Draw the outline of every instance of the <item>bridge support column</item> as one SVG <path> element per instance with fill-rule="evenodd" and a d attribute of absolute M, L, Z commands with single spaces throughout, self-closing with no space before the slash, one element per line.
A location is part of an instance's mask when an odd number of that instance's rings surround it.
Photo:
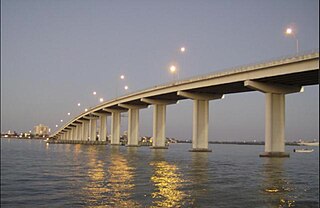
<path fill-rule="evenodd" d="M 85 120 L 84 122 L 83 120 L 82 127 L 82 140 L 87 141 L 88 139 L 88 133 L 89 125 L 89 121 Z"/>
<path fill-rule="evenodd" d="M 120 112 L 115 112 L 115 111 L 111 113 L 111 143 L 109 144 L 114 145 L 120 145 L 120 124 L 121 120 L 120 116 L 121 116 Z"/>
<path fill-rule="evenodd" d="M 106 141 L 107 139 L 106 140 L 107 134 L 107 115 L 101 115 L 100 118 L 100 124 L 99 139 L 101 141 Z"/>
<path fill-rule="evenodd" d="M 78 126 L 77 125 L 73 128 L 74 132 L 74 135 L 73 140 L 76 140 L 74 141 L 78 140 Z"/>
<path fill-rule="evenodd" d="M 224 95 L 220 94 L 196 93 L 184 91 L 179 91 L 178 90 L 177 95 L 185 97 L 193 100 L 194 104 L 193 105 L 193 126 L 192 147 L 191 152 L 211 152 L 212 150 L 208 148 L 208 136 L 209 114 L 209 100 L 221 99 Z"/>
<path fill-rule="evenodd" d="M 80 125 L 77 125 L 77 140 L 82 140 L 82 124 L 78 124 Z"/>
<path fill-rule="evenodd" d="M 139 110 L 142 108 L 146 108 L 149 106 L 147 105 L 137 105 L 123 104 L 119 104 L 120 107 L 128 109 L 128 141 L 127 146 L 130 147 L 134 147 L 139 146 Z"/>
<path fill-rule="evenodd" d="M 71 127 L 70 132 L 70 140 L 74 140 L 74 129 L 75 128 Z"/>
<path fill-rule="evenodd" d="M 259 155 L 262 157 L 274 157 L 272 156 L 281 157 L 287 157 L 290 155 L 287 153 L 285 153 L 285 95 L 283 94 L 266 93 L 265 96 L 265 152 Z"/>
<path fill-rule="evenodd" d="M 293 93 L 301 91 L 302 87 L 292 86 L 288 86 L 277 84 L 272 84 L 248 80 L 244 82 L 244 85 L 252 89 L 254 89 L 264 93 L 265 95 L 265 152 L 260 154 L 260 157 L 289 157 L 289 153 L 285 153 L 285 94 Z"/>
<path fill-rule="evenodd" d="M 66 135 L 66 140 L 70 140 L 70 130 L 67 130 Z"/>
<path fill-rule="evenodd" d="M 139 109 L 129 109 L 128 114 L 128 142 L 127 146 L 138 146 L 139 132 Z"/>
<path fill-rule="evenodd" d="M 90 141 L 96 141 L 96 132 L 97 120 L 95 119 L 90 119 Z"/>
<path fill-rule="evenodd" d="M 166 100 L 158 99 L 142 98 L 141 101 L 153 105 L 153 128 L 152 145 L 151 149 L 167 149 L 166 143 L 165 129 L 166 131 L 166 105 L 173 104 L 174 104 L 178 101 L 174 100 Z"/>
<path fill-rule="evenodd" d="M 166 123 L 166 105 L 162 104 L 156 104 L 154 105 L 153 116 L 153 131 L 152 144 L 152 148 L 156 149 L 160 149 L 164 148 L 165 149 L 167 148 L 165 144 L 166 139 L 165 135 Z"/>
<path fill-rule="evenodd" d="M 192 148 L 191 152 L 192 151 L 210 152 L 213 150 L 208 149 L 208 134 L 209 114 L 209 101 L 207 100 L 194 100 L 193 109 L 193 127 Z"/>

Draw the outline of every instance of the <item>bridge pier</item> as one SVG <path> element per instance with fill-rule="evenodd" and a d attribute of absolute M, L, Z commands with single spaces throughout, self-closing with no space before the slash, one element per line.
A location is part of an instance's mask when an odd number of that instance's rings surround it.
<path fill-rule="evenodd" d="M 289 157 L 289 153 L 285 153 L 285 94 L 265 93 L 265 152 L 260 154 L 261 157 Z"/>
<path fill-rule="evenodd" d="M 97 124 L 97 120 L 93 118 L 91 119 L 90 120 L 90 141 L 96 141 L 96 131 L 97 127 L 96 129 Z"/>
<path fill-rule="evenodd" d="M 73 126 L 73 140 L 78 140 L 78 128 L 77 124 L 74 128 Z"/>
<path fill-rule="evenodd" d="M 192 145 L 192 149 L 189 151 L 196 152 L 211 152 L 212 150 L 208 148 L 208 134 L 209 114 L 209 101 L 207 100 L 194 100 L 193 109 L 193 130 Z"/>
<path fill-rule="evenodd" d="M 265 152 L 261 153 L 259 157 L 289 157 L 289 153 L 285 153 L 285 94 L 300 92 L 303 87 L 280 85 L 282 84 L 272 84 L 248 80 L 244 82 L 244 85 L 248 87 L 259 91 L 265 93 Z"/>
<path fill-rule="evenodd" d="M 70 132 L 70 140 L 74 140 L 74 129 L 75 128 L 71 127 Z"/>
<path fill-rule="evenodd" d="M 166 149 L 165 143 L 166 137 L 165 138 L 166 120 L 166 105 L 162 104 L 156 104 L 154 105 L 153 116 L 153 131 L 152 144 L 152 148 L 157 149 Z"/>
<path fill-rule="evenodd" d="M 123 104 L 119 104 L 120 107 L 128 109 L 128 141 L 127 146 L 130 147 L 134 147 L 139 146 L 139 111 L 141 108 L 145 108 L 149 106 L 147 105 L 139 105 Z"/>
<path fill-rule="evenodd" d="M 187 98 L 192 99 L 194 103 L 193 106 L 193 126 L 192 147 L 191 152 L 212 152 L 212 150 L 208 148 L 208 136 L 209 114 L 209 100 L 220 99 L 224 96 L 220 94 L 197 93 L 193 93 L 185 91 L 179 91 L 178 90 L 177 95 Z"/>
<path fill-rule="evenodd" d="M 116 111 L 112 111 L 114 112 L 111 112 L 111 139 L 110 144 L 113 145 L 120 145 L 120 131 L 121 113 Z"/>
<path fill-rule="evenodd" d="M 71 136 L 71 130 L 69 128 L 67 131 L 67 140 L 71 140 L 70 134 Z"/>
<path fill-rule="evenodd" d="M 82 124 L 78 124 L 77 127 L 77 140 L 82 140 Z"/>
<path fill-rule="evenodd" d="M 174 104 L 178 101 L 174 100 L 164 100 L 156 99 L 142 98 L 141 101 L 153 105 L 153 128 L 152 145 L 151 149 L 166 149 L 168 148 L 165 143 L 166 141 L 165 133 L 166 125 L 166 106 L 170 104 Z"/>
<path fill-rule="evenodd" d="M 82 140 L 87 141 L 88 137 L 89 122 L 88 120 L 84 120 L 82 123 Z"/>
<path fill-rule="evenodd" d="M 100 141 L 105 141 L 107 140 L 106 136 L 107 138 L 107 115 L 105 114 L 101 115 L 100 116 L 100 123 L 99 138 Z"/>

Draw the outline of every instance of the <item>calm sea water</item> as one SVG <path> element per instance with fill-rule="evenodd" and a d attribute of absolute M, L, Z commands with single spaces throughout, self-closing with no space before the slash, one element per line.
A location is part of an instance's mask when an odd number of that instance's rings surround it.
<path fill-rule="evenodd" d="M 168 150 L 152 150 L 147 147 L 131 148 L 126 147 L 55 144 L 46 145 L 45 141 L 33 140 L 1 139 L 1 207 L 166 207 L 309 207 L 319 207 L 319 147 L 313 147 L 314 153 L 293 153 L 293 147 L 286 147 L 287 151 L 292 153 L 290 158 L 259 158 L 258 154 L 263 151 L 264 146 L 228 145 L 211 145 L 213 153 L 200 153 L 188 152 L 191 144 L 171 144 Z"/>

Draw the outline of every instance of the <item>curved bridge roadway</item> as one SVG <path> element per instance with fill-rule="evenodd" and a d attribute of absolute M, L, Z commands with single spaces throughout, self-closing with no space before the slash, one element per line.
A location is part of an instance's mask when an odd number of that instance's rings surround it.
<path fill-rule="evenodd" d="M 111 115 L 111 133 L 110 144 L 118 145 L 120 141 L 120 116 L 122 112 L 128 112 L 128 146 L 137 146 L 139 135 L 139 110 L 146 107 L 153 105 L 153 127 L 152 148 L 165 148 L 166 105 L 175 104 L 178 100 L 187 99 L 193 100 L 193 124 L 192 151 L 211 151 L 208 147 L 208 141 L 209 101 L 222 98 L 224 94 L 240 93 L 252 91 L 258 91 L 264 93 L 266 106 L 265 113 L 265 152 L 259 156 L 266 156 L 285 157 L 290 155 L 285 152 L 285 95 L 289 93 L 297 93 L 301 91 L 303 86 L 319 84 L 319 53 L 318 52 L 279 59 L 261 64 L 231 69 L 230 71 L 222 72 L 155 87 L 121 97 L 105 102 L 79 115 L 71 120 L 53 134 L 49 138 L 60 140 L 87 140 L 96 141 L 97 120 L 100 124 L 99 137 L 100 141 L 106 141 L 107 137 L 106 126 L 107 116 Z"/>

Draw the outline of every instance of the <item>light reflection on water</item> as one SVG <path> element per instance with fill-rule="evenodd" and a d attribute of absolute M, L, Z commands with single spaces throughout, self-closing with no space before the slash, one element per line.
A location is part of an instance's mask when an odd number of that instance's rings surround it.
<path fill-rule="evenodd" d="M 264 158 L 263 165 L 263 184 L 262 182 L 263 190 L 264 194 L 269 198 L 269 203 L 272 202 L 276 203 L 278 208 L 279 207 L 294 207 L 295 205 L 295 201 L 292 196 L 291 197 L 289 193 L 293 191 L 293 187 L 288 180 L 285 179 L 285 174 L 284 163 L 287 158 Z"/>
<path fill-rule="evenodd" d="M 152 161 L 148 164 L 153 168 L 153 175 L 151 176 L 151 180 L 154 184 L 155 188 L 153 193 L 151 194 L 153 199 L 154 199 L 152 207 L 180 207 L 184 205 L 185 199 L 187 196 L 186 192 L 180 190 L 180 189 L 185 181 L 183 180 L 178 168 L 175 164 L 171 164 L 164 160 L 164 154 L 163 150 L 153 150 L 154 157 L 154 161 Z"/>
<path fill-rule="evenodd" d="M 90 205 L 87 207 L 139 207 L 139 204 L 130 199 L 131 193 L 134 187 L 134 168 L 129 166 L 128 162 L 124 156 L 120 154 L 118 147 L 112 147 L 110 154 L 110 158 L 108 158 L 109 163 L 106 170 L 104 161 L 97 157 L 98 152 L 93 149 L 90 151 L 88 167 L 88 172 L 89 180 L 86 186 L 83 188 L 84 192 L 84 196 L 85 204 Z"/>

